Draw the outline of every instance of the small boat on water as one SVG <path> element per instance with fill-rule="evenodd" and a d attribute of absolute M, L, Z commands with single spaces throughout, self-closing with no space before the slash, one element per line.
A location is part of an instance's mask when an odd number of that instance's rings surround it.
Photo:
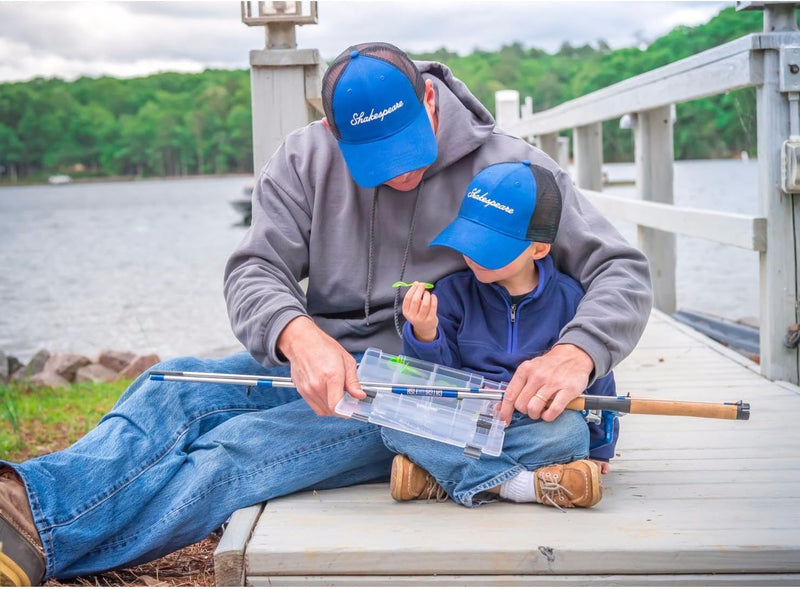
<path fill-rule="evenodd" d="M 71 177 L 67 175 L 59 174 L 61 175 L 53 175 L 48 178 L 49 184 L 54 185 L 60 185 L 69 184 L 71 181 Z"/>
<path fill-rule="evenodd" d="M 228 202 L 236 211 L 242 215 L 242 222 L 245 224 L 250 224 L 252 213 L 251 200 L 251 196 L 253 188 L 253 184 L 247 184 L 243 187 L 241 196 L 230 198 Z"/>

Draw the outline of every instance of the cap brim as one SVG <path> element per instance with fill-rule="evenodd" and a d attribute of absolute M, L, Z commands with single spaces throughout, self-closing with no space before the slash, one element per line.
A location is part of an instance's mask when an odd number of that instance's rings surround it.
<path fill-rule="evenodd" d="M 340 141 L 338 143 L 351 174 L 356 183 L 363 187 L 374 187 L 403 174 L 432 164 L 436 159 L 438 150 L 435 136 L 425 108 L 421 108 L 420 113 L 413 122 L 400 131 L 387 138 L 367 143 L 348 143 Z"/>
<path fill-rule="evenodd" d="M 441 246 L 453 249 L 468 257 L 484 268 L 494 270 L 501 268 L 509 264 L 522 254 L 531 242 L 507 236 L 471 220 L 461 217 L 457 217 L 431 242 L 430 246 Z"/>

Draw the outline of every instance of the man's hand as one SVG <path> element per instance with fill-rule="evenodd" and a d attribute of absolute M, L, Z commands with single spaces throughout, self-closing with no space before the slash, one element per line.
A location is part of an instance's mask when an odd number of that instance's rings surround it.
<path fill-rule="evenodd" d="M 403 301 L 402 312 L 407 321 L 411 323 L 413 332 L 418 341 L 428 343 L 436 340 L 438 323 L 437 313 L 438 301 L 436 296 L 426 290 L 424 283 L 415 281 L 406 293 Z"/>
<path fill-rule="evenodd" d="M 594 367 L 591 357 L 578 347 L 570 344 L 561 344 L 555 346 L 545 355 L 522 362 L 515 372 L 505 391 L 499 417 L 509 423 L 511 419 L 514 409 L 527 414 L 533 419 L 552 421 L 561 414 L 568 403 L 583 393 L 588 385 L 588 379 Z M 548 402 L 549 408 L 544 410 Z"/>
<path fill-rule="evenodd" d="M 343 395 L 345 390 L 358 399 L 363 399 L 367 396 L 361 389 L 357 376 L 355 359 L 335 340 L 318 328 L 308 317 L 301 316 L 290 321 L 281 333 L 277 342 L 278 348 L 290 362 L 292 380 L 301 396 L 318 415 L 334 415 L 334 408 Z"/>

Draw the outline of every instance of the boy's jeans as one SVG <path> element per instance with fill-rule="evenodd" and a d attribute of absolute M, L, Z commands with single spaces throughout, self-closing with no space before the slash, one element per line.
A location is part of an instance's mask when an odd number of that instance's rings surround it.
<path fill-rule="evenodd" d="M 396 454 L 405 454 L 416 464 L 428 471 L 457 503 L 470 507 L 497 500 L 497 495 L 484 493 L 524 471 L 530 471 L 553 464 L 563 464 L 588 457 L 589 448 L 589 431 L 581 412 L 566 410 L 553 422 L 534 420 L 516 411 L 510 425 L 506 428 L 502 453 L 497 457 L 483 454 L 479 460 L 465 456 L 462 448 L 408 434 L 404 432 L 383 428 L 382 433 L 385 445 Z"/>
<path fill-rule="evenodd" d="M 304 489 L 325 489 L 387 479 L 393 454 L 384 444 L 378 426 L 354 420 L 316 416 L 294 389 L 251 388 L 249 394 L 244 386 L 150 381 L 146 374 L 139 376 L 94 430 L 65 450 L 14 465 L 26 484 L 35 522 L 44 544 L 48 577 L 70 577 L 148 561 L 205 538 L 237 509 Z M 494 481 L 512 476 L 506 461 L 459 459 L 460 449 L 435 443 L 428 458 L 420 457 L 420 462 L 433 471 L 438 457 L 457 458 L 464 477 L 453 489 L 456 496 L 467 497 L 471 487 L 490 488 Z M 181 358 L 165 362 L 153 369 L 288 376 L 288 367 L 264 368 L 245 352 L 220 359 Z M 565 452 L 556 443 L 541 450 L 559 461 Z M 413 459 L 424 450 L 413 439 L 408 451 Z M 552 459 L 544 455 L 536 457 L 544 464 Z"/>

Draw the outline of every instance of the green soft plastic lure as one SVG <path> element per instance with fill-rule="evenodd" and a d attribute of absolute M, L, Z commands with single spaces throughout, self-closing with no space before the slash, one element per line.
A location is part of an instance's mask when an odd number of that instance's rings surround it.
<path fill-rule="evenodd" d="M 407 283 L 402 281 L 398 281 L 392 284 L 393 289 L 394 288 L 401 287 L 409 287 L 413 286 L 413 283 Z M 426 290 L 427 289 L 432 289 L 434 288 L 434 284 L 425 282 L 424 285 Z"/>

